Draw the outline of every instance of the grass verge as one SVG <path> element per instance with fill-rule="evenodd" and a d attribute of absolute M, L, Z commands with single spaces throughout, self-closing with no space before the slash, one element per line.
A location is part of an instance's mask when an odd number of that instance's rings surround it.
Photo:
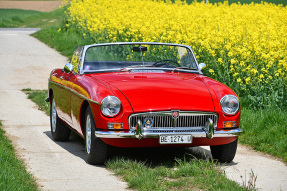
<path fill-rule="evenodd" d="M 9 139 L 5 137 L 5 131 L 1 129 L 2 124 L 0 120 L 0 170 L 1 168 L 0 177 L 0 190 L 38 190 L 35 181 L 32 176 L 32 175 L 27 172 L 26 171 L 22 161 L 18 159 L 17 158 L 14 150 L 10 140 Z"/>
<path fill-rule="evenodd" d="M 54 11 L 48 12 L 42 12 L 29 10 L 9 9 L 0 9 L 0 27 L 3 28 L 12 28 L 16 27 L 25 28 L 41 28 L 45 27 L 56 26 L 63 22 L 64 18 L 63 16 L 64 10 L 63 9 L 58 9 Z"/>
<path fill-rule="evenodd" d="M 32 90 L 28 88 L 29 89 L 22 89 L 22 91 L 28 95 L 28 99 L 30 99 L 38 105 L 38 109 L 45 112 L 49 117 L 50 113 L 50 106 L 47 102 L 43 101 L 48 97 L 48 91 L 46 90 Z"/>
<path fill-rule="evenodd" d="M 190 157 L 181 152 L 182 155 L 174 159 L 170 157 L 174 155 L 174 151 L 164 151 L 166 158 L 160 163 L 154 164 L 158 157 L 158 155 L 163 153 L 163 150 L 154 151 L 151 156 L 155 157 L 150 161 L 137 160 L 136 157 L 117 157 L 111 160 L 107 164 L 107 168 L 113 170 L 116 174 L 121 176 L 124 180 L 128 182 L 130 188 L 141 190 L 231 190 L 247 190 L 247 188 L 241 187 L 236 183 L 226 178 L 226 177 L 216 164 L 206 160 L 193 158 Z M 145 151 L 150 154 L 150 151 Z"/>
<path fill-rule="evenodd" d="M 51 27 L 45 28 L 31 35 L 37 38 L 46 44 L 60 52 L 61 54 L 71 59 L 72 56 L 75 49 L 78 45 L 83 45 L 92 44 L 92 42 L 85 39 L 80 35 L 74 31 L 59 31 L 59 27 L 55 26 Z"/>
<path fill-rule="evenodd" d="M 243 134 L 239 138 L 239 142 L 250 146 L 256 150 L 270 154 L 283 159 L 284 162 L 287 163 L 287 113 L 279 109 L 267 109 L 256 111 L 243 108 L 241 118 L 241 127 L 243 130 Z"/>

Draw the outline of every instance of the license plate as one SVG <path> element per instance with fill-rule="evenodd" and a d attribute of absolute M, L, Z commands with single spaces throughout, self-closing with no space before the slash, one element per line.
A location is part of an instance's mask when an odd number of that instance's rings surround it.
<path fill-rule="evenodd" d="M 192 136 L 190 135 L 161 135 L 159 138 L 159 143 L 162 144 L 181 144 L 192 143 Z"/>

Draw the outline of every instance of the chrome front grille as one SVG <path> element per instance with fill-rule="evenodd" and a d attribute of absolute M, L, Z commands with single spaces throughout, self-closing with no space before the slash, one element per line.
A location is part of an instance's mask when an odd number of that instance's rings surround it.
<path fill-rule="evenodd" d="M 208 119 L 212 119 L 214 126 L 215 130 L 217 126 L 218 116 L 216 113 L 204 112 L 179 111 L 178 111 L 166 111 L 162 112 L 152 112 L 132 114 L 129 118 L 129 123 L 130 129 L 135 129 L 135 128 L 139 119 L 146 131 L 147 130 L 153 130 L 153 132 L 160 131 L 160 132 L 174 130 L 172 131 L 189 132 L 202 131 L 205 126 Z M 152 125 L 147 125 L 146 121 L 152 121 Z M 178 112 L 178 116 L 174 116 L 174 112 Z"/>

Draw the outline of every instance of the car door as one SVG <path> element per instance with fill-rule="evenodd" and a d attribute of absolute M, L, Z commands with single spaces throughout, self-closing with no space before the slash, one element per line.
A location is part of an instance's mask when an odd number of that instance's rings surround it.
<path fill-rule="evenodd" d="M 71 120 L 73 125 L 73 129 L 79 133 L 80 135 L 83 134 L 80 124 L 80 111 L 82 104 L 84 100 L 83 96 L 87 94 L 82 84 L 78 82 L 80 78 L 81 80 L 80 69 L 81 65 L 81 61 L 83 50 L 84 47 L 80 46 L 78 46 L 75 51 L 73 55 L 71 63 L 74 67 L 74 75 L 69 80 L 73 82 L 72 87 L 72 91 L 70 99 L 70 112 Z"/>
<path fill-rule="evenodd" d="M 84 47 L 77 47 L 74 53 L 71 62 L 74 68 L 73 72 L 67 73 L 63 70 L 57 75 L 59 81 L 61 85 L 57 87 L 57 89 L 55 95 L 55 99 L 59 117 L 62 119 L 72 127 L 73 127 L 72 117 L 71 112 L 71 98 L 73 94 L 73 85 L 75 78 L 76 75 L 78 75 L 79 69 L 79 65 L 81 52 L 83 48 Z"/>
<path fill-rule="evenodd" d="M 71 77 L 75 74 L 71 73 L 68 74 L 63 71 L 54 77 L 58 77 L 58 82 L 61 84 L 55 88 L 57 89 L 54 89 L 55 103 L 56 101 L 57 110 L 59 117 L 63 120 L 70 125 L 72 124 L 71 115 L 71 92 L 72 84 Z"/>

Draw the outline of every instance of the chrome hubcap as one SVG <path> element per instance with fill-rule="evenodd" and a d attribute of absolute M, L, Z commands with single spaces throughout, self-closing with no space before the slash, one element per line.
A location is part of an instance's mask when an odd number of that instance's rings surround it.
<path fill-rule="evenodd" d="M 57 131 L 56 130 L 57 115 L 55 103 L 54 99 L 53 98 L 52 107 L 52 117 L 51 115 L 52 119 L 52 125 L 51 123 L 52 127 L 53 132 Z"/>
<path fill-rule="evenodd" d="M 86 122 L 86 150 L 88 154 L 90 153 L 91 143 L 91 133 L 92 135 L 91 130 L 91 120 L 90 115 L 87 115 Z"/>

